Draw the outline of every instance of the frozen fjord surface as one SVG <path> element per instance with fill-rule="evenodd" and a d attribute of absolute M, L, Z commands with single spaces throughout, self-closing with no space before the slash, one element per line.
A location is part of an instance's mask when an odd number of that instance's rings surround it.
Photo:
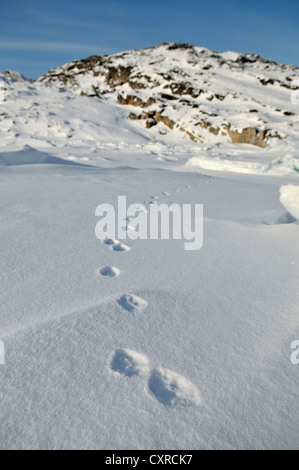
<path fill-rule="evenodd" d="M 298 321 L 298 223 L 285 223 L 287 211 L 279 202 L 279 187 L 289 183 L 290 179 L 217 173 L 212 176 L 172 171 L 173 161 L 156 170 L 136 163 L 135 168 L 120 168 L 123 158 L 118 152 L 112 168 L 91 168 L 61 165 L 34 165 L 2 167 L 0 172 L 2 253 L 1 266 L 1 337 L 6 347 L 6 366 L 0 366 L 1 448 L 298 448 L 297 368 L 290 361 L 290 343 L 299 336 Z M 204 203 L 204 246 L 199 252 L 185 252 L 182 241 L 125 241 L 132 250 L 123 252 L 112 249 L 119 243 L 105 244 L 96 239 L 94 210 L 102 202 L 117 203 L 117 194 L 126 194 L 129 202 L 148 203 L 156 197 L 159 202 Z M 98 275 L 103 266 L 112 274 L 117 269 L 118 276 Z M 118 302 L 124 295 L 127 302 Z M 129 302 L 131 309 L 123 308 Z"/>

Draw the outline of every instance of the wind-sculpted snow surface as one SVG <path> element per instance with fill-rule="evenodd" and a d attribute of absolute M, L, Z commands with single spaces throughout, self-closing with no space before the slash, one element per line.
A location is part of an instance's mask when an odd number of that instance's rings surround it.
<path fill-rule="evenodd" d="M 246 157 L 243 152 L 241 159 L 240 155 L 224 154 L 217 155 L 217 152 L 213 151 L 214 156 L 206 155 L 193 157 L 189 159 L 185 166 L 186 170 L 200 171 L 207 170 L 222 172 L 229 172 L 256 175 L 266 175 L 279 176 L 288 175 L 294 171 L 299 163 L 299 157 L 287 155 L 281 157 L 279 151 L 274 152 L 271 154 L 267 153 L 263 156 L 260 154 L 254 155 L 252 151 L 247 152 L 248 157 Z"/>
<path fill-rule="evenodd" d="M 178 449 L 253 449 L 298 448 L 298 367 L 291 362 L 291 344 L 299 338 L 298 319 L 298 225 L 286 217 L 297 189 L 294 177 L 239 175 L 217 172 L 210 176 L 195 172 L 177 171 L 181 164 L 172 162 L 162 170 L 149 166 L 149 159 L 136 157 L 134 165 L 124 168 L 124 153 L 115 152 L 108 168 L 43 164 L 2 166 L 0 191 L 2 210 L 0 223 L 2 251 L 1 264 L 1 343 L 5 349 L 5 363 L 0 364 L 0 449 Z M 99 240 L 94 236 L 95 221 L 94 212 L 100 202 L 114 203 L 119 192 L 149 209 L 151 202 L 204 203 L 204 242 L 200 251 L 185 252 L 183 240 L 129 240 L 130 251 L 114 251 L 121 241 L 114 239 Z M 278 201 L 281 186 L 282 201 L 286 208 Z M 31 163 L 37 156 L 33 151 Z"/>
<path fill-rule="evenodd" d="M 281 204 L 283 204 L 293 217 L 299 221 L 299 185 L 285 185 L 280 188 L 280 200 Z"/>
<path fill-rule="evenodd" d="M 81 164 L 75 162 L 60 158 L 55 157 L 45 152 L 42 152 L 30 147 L 31 146 L 25 146 L 24 149 L 18 151 L 12 152 L 0 152 L 0 166 L 8 166 L 31 165 L 41 164 L 70 165 L 77 166 Z"/>

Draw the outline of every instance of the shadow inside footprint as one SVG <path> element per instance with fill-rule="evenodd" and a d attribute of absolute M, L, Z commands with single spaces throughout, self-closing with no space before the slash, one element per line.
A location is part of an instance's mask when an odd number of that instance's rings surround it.
<path fill-rule="evenodd" d="M 115 372 L 119 373 L 128 377 L 132 377 L 138 375 L 142 372 L 146 370 L 148 366 L 148 361 L 147 357 L 135 351 L 130 350 L 126 349 L 118 349 L 115 353 L 111 361 L 111 369 Z"/>
<path fill-rule="evenodd" d="M 149 388 L 150 390 L 159 402 L 165 405 L 172 406 L 173 403 L 176 397 L 176 396 L 175 392 L 170 389 L 166 387 L 161 376 L 157 370 L 153 371 L 149 380 Z"/>
<path fill-rule="evenodd" d="M 201 403 L 198 391 L 194 385 L 189 380 L 173 371 L 161 368 L 153 370 L 149 379 L 149 389 L 151 392 L 159 402 L 167 406 L 188 406 Z"/>
<path fill-rule="evenodd" d="M 99 268 L 98 272 L 96 273 L 106 277 L 115 277 L 119 275 L 120 274 L 120 270 L 118 268 L 114 267 L 106 266 L 101 267 L 103 268 Z"/>
<path fill-rule="evenodd" d="M 113 248 L 113 250 L 118 252 L 129 251 L 130 249 L 131 248 L 127 245 L 118 243 L 119 244 L 114 244 L 112 248 Z"/>
<path fill-rule="evenodd" d="M 121 307 L 130 312 L 133 312 L 137 310 L 142 310 L 147 306 L 147 302 L 143 299 L 135 295 L 131 294 L 123 294 L 118 300 L 117 298 L 117 302 Z"/>
<path fill-rule="evenodd" d="M 112 246 L 118 243 L 116 240 L 108 238 L 108 239 L 103 240 L 103 243 L 108 245 Z"/>
<path fill-rule="evenodd" d="M 270 225 L 291 224 L 296 222 L 296 219 L 288 212 L 287 212 L 278 218 L 274 218 L 264 222 L 265 225 Z"/>

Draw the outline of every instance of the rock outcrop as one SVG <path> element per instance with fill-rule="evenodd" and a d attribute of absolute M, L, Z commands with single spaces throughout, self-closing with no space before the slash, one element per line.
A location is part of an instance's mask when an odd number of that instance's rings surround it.
<path fill-rule="evenodd" d="M 224 128 L 227 132 L 233 143 L 243 143 L 255 145 L 264 148 L 268 145 L 267 135 L 266 131 L 251 127 L 245 128 L 240 132 L 236 130 L 232 130 L 229 126 L 224 126 Z"/>
<path fill-rule="evenodd" d="M 153 138 L 172 133 L 175 139 L 186 136 L 195 142 L 210 141 L 216 143 L 228 141 L 238 144 L 246 143 L 264 148 L 274 139 L 287 137 L 290 133 L 298 134 L 299 126 L 298 110 L 292 105 L 290 99 L 293 80 L 299 76 L 298 67 L 279 65 L 273 61 L 264 59 L 255 54 L 241 54 L 230 52 L 215 52 L 188 44 L 166 43 L 149 49 L 130 51 L 109 56 L 105 55 L 94 56 L 81 60 L 77 60 L 56 69 L 51 70 L 37 81 L 57 84 L 61 89 L 70 88 L 82 96 L 94 97 L 114 105 L 128 108 L 127 117 L 133 121 Z M 277 107 L 277 99 L 272 97 L 276 89 L 281 98 L 281 106 Z"/>

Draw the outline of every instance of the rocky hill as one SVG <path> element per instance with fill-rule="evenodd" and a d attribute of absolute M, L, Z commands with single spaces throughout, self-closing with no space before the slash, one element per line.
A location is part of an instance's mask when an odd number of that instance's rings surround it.
<path fill-rule="evenodd" d="M 245 143 L 266 147 L 273 139 L 298 138 L 299 134 L 298 108 L 291 101 L 294 81 L 299 75 L 298 68 L 288 65 L 279 65 L 271 60 L 266 60 L 255 54 L 241 54 L 233 52 L 214 52 L 207 49 L 186 44 L 166 43 L 152 48 L 128 51 L 110 56 L 106 55 L 92 56 L 86 59 L 76 60 L 51 70 L 44 76 L 38 79 L 38 83 L 51 83 L 62 89 L 70 89 L 82 96 L 88 96 L 119 107 L 127 108 L 126 117 L 134 122 L 137 131 L 152 137 L 161 139 L 167 135 L 176 139 L 189 138 L 195 142 L 222 142 Z"/>

